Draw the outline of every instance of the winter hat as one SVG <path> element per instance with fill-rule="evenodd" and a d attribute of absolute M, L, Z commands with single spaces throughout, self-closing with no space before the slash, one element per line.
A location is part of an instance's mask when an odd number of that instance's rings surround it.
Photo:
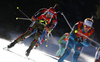
<path fill-rule="evenodd" d="M 86 25 L 92 27 L 93 23 L 93 19 L 89 18 L 86 18 L 84 21 L 84 25 Z"/>
<path fill-rule="evenodd" d="M 49 8 L 49 12 L 52 12 L 50 13 L 56 14 L 56 12 L 54 8 L 52 7 Z"/>

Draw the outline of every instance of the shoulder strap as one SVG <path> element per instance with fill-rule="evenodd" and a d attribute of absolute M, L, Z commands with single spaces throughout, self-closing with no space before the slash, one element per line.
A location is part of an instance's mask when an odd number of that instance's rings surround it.
<path fill-rule="evenodd" d="M 94 31 L 94 28 L 90 28 L 92 29 L 88 32 L 88 36 L 90 37 Z"/>
<path fill-rule="evenodd" d="M 80 21 L 76 23 L 78 23 L 78 31 L 83 27 L 83 23 L 84 22 Z"/>

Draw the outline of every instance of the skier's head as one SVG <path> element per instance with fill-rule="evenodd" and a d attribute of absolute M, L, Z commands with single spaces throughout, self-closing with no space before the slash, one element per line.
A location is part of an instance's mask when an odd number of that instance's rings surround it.
<path fill-rule="evenodd" d="M 66 37 L 66 40 L 68 40 L 70 35 L 69 33 L 65 33 Z"/>
<path fill-rule="evenodd" d="M 65 33 L 65 35 L 69 37 L 69 33 Z"/>
<path fill-rule="evenodd" d="M 51 6 L 48 10 L 47 15 L 48 18 L 54 17 L 52 16 L 56 14 L 56 13 L 55 9 L 52 7 Z"/>
<path fill-rule="evenodd" d="M 56 12 L 54 8 L 52 7 L 49 8 L 49 12 L 53 13 L 51 14 L 56 14 Z"/>
<path fill-rule="evenodd" d="M 86 18 L 84 21 L 84 25 L 83 23 L 85 32 L 88 32 L 92 27 L 94 21 L 92 21 L 94 20 L 90 18 Z"/>
<path fill-rule="evenodd" d="M 84 21 L 84 25 L 86 25 L 90 27 L 92 27 L 94 21 L 92 21 L 94 20 L 90 18 L 86 18 Z"/>

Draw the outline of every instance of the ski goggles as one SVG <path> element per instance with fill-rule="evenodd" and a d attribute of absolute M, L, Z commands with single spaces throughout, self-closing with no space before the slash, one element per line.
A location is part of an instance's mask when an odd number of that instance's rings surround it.
<path fill-rule="evenodd" d="M 51 15 L 53 15 L 53 13 L 49 12 L 47 12 Z"/>
<path fill-rule="evenodd" d="M 83 26 L 86 28 L 90 29 L 92 28 L 86 25 Z"/>

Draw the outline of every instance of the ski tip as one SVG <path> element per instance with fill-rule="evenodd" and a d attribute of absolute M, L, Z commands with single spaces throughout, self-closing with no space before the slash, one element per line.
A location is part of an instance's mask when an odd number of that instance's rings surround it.
<path fill-rule="evenodd" d="M 3 50 L 9 51 L 9 48 L 5 47 L 4 46 Z"/>
<path fill-rule="evenodd" d="M 16 8 L 19 9 L 19 7 Z"/>

